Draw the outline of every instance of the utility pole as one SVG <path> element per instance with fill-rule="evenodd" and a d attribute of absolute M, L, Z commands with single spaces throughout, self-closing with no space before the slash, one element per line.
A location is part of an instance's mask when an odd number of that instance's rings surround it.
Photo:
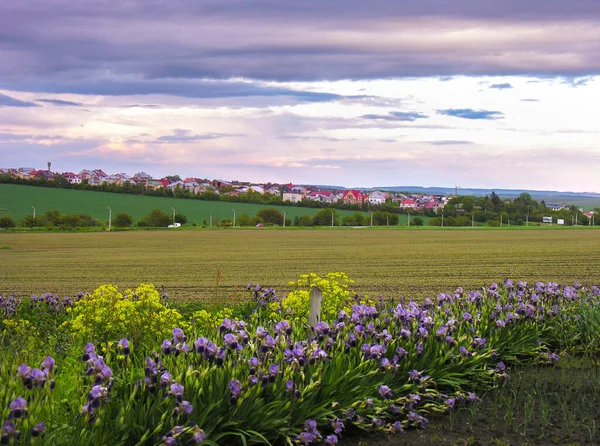
<path fill-rule="evenodd" d="M 370 226 L 373 227 L 373 212 L 370 212 Z"/>
<path fill-rule="evenodd" d="M 173 225 L 175 222 L 175 209 L 176 208 L 172 207 L 173 213 Z"/>
<path fill-rule="evenodd" d="M 33 218 L 35 221 L 36 215 L 36 210 L 34 206 L 32 206 L 33 210 Z"/>
<path fill-rule="evenodd" d="M 408 212 L 408 225 L 410 228 L 410 212 Z M 388 225 L 389 227 L 389 224 Z"/>
<path fill-rule="evenodd" d="M 210 215 L 210 228 L 212 228 L 213 224 L 213 217 L 211 213 Z"/>
<path fill-rule="evenodd" d="M 109 212 L 109 216 L 108 227 L 108 231 L 112 230 L 111 229 L 112 212 L 111 208 L 109 207 L 108 206 Z"/>
<path fill-rule="evenodd" d="M 332 215 L 331 222 L 331 226 L 333 229 L 334 223 L 334 211 L 332 211 L 331 214 Z"/>
<path fill-rule="evenodd" d="M 236 221 L 236 212 L 234 208 L 233 210 L 233 227 L 235 227 Z"/>
<path fill-rule="evenodd" d="M 283 228 L 285 228 L 286 222 L 286 212 L 284 209 L 283 214 Z"/>
<path fill-rule="evenodd" d="M 444 214 L 442 210 L 442 214 L 441 227 L 445 226 L 444 225 Z"/>

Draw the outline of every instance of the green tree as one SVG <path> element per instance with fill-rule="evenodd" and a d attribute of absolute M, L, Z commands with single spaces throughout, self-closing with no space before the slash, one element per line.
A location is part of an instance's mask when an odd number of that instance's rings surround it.
<path fill-rule="evenodd" d="M 319 226 L 332 226 L 332 217 L 333 219 L 333 226 L 339 226 L 339 218 L 335 209 L 327 208 L 326 209 L 322 209 L 317 212 L 314 217 L 313 221 L 314 225 Z"/>
<path fill-rule="evenodd" d="M 40 224 L 38 218 L 34 218 L 34 217 L 30 215 L 26 215 L 28 216 L 23 217 L 21 221 L 22 226 L 31 228 L 32 229 Z"/>
<path fill-rule="evenodd" d="M 142 218 L 138 224 L 139 226 L 158 227 L 166 227 L 172 223 L 171 217 L 166 213 L 159 209 L 153 209 L 146 217 Z"/>
<path fill-rule="evenodd" d="M 186 216 L 180 213 L 176 213 L 174 217 L 174 221 L 177 223 L 180 223 L 181 225 L 185 225 L 187 222 L 188 221 Z"/>
<path fill-rule="evenodd" d="M 259 211 L 255 216 L 259 218 L 266 224 L 271 223 L 277 225 L 283 225 L 283 214 L 278 210 L 274 208 L 264 208 Z"/>
<path fill-rule="evenodd" d="M 236 224 L 237 224 L 244 227 L 253 226 L 254 224 L 253 220 L 248 214 L 244 213 L 236 217 Z"/>
<path fill-rule="evenodd" d="M 410 221 L 410 226 L 423 226 L 423 219 L 420 217 L 412 217 Z"/>
<path fill-rule="evenodd" d="M 16 226 L 15 222 L 11 216 L 2 216 L 4 217 L 0 217 L 0 228 L 4 228 L 7 232 L 9 228 L 13 228 Z"/>
<path fill-rule="evenodd" d="M 123 212 L 118 212 L 113 220 L 112 224 L 117 227 L 128 227 L 132 226 L 133 222 L 133 220 L 132 216 L 127 213 Z"/>

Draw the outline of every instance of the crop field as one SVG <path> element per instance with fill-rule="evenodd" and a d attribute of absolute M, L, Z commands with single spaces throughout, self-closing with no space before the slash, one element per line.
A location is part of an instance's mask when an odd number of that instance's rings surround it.
<path fill-rule="evenodd" d="M 125 212 L 131 215 L 135 222 L 145 216 L 154 208 L 160 209 L 170 215 L 173 207 L 180 213 L 186 216 L 189 224 L 194 223 L 201 225 L 209 222 L 212 214 L 214 223 L 218 220 L 232 220 L 234 208 L 238 217 L 244 213 L 252 217 L 263 208 L 275 207 L 282 211 L 286 210 L 286 218 L 291 219 L 305 214 L 313 216 L 319 209 L 289 206 L 271 206 L 267 204 L 257 204 L 204 201 L 192 199 L 157 197 L 78 190 L 60 189 L 7 184 L 0 184 L 0 216 L 8 215 L 17 220 L 33 213 L 32 205 L 36 208 L 36 215 L 40 217 L 45 211 L 57 209 L 63 214 L 88 214 L 102 221 L 108 221 L 109 215 L 108 206 L 112 209 L 113 216 L 119 212 Z M 356 211 L 337 210 L 339 216 L 352 215 Z M 400 220 L 406 224 L 406 216 L 402 215 Z"/>
<path fill-rule="evenodd" d="M 600 231 L 592 229 L 564 230 L 553 229 L 543 230 L 459 229 L 432 230 L 336 229 L 325 229 L 276 231 L 259 229 L 93 233 L 0 233 L 0 294 L 26 297 L 34 293 L 49 292 L 72 296 L 80 290 L 89 291 L 102 284 L 109 283 L 122 287 L 134 287 L 141 283 L 151 283 L 166 290 L 174 299 L 208 300 L 218 297 L 245 296 L 245 285 L 250 282 L 273 287 L 280 293 L 288 290 L 288 282 L 296 280 L 301 274 L 312 272 L 322 275 L 341 270 L 355 280 L 353 289 L 372 297 L 381 294 L 387 298 L 421 298 L 453 291 L 458 285 L 470 290 L 511 277 L 529 281 L 594 284 L 600 283 Z"/>

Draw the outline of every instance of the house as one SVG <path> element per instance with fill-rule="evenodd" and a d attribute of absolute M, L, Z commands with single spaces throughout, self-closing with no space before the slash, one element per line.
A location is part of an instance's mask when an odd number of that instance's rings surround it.
<path fill-rule="evenodd" d="M 306 200 L 322 202 L 327 203 L 332 203 L 335 199 L 335 195 L 333 194 L 329 191 L 311 191 L 310 193 L 306 194 L 305 198 Z"/>
<path fill-rule="evenodd" d="M 82 181 L 85 180 L 90 180 L 91 178 L 96 176 L 94 172 L 93 171 L 85 170 L 81 170 L 77 175 Z"/>
<path fill-rule="evenodd" d="M 109 184 L 111 184 L 122 185 L 124 182 L 122 178 L 116 175 L 109 175 L 103 178 L 102 179 L 102 180 Z"/>
<path fill-rule="evenodd" d="M 109 176 L 102 170 L 100 169 L 94 169 L 93 172 L 100 180 L 104 180 L 104 179 Z"/>
<path fill-rule="evenodd" d="M 342 199 L 345 204 L 362 204 L 368 200 L 368 195 L 363 193 L 358 190 L 345 190 Z"/>
<path fill-rule="evenodd" d="M 134 183 L 139 184 L 143 183 L 144 185 L 147 181 L 152 179 L 152 176 L 142 171 L 143 172 L 136 173 L 131 179 Z"/>
<path fill-rule="evenodd" d="M 433 211 L 437 213 L 438 209 L 443 208 L 443 205 L 439 202 L 433 199 L 430 199 L 424 206 L 424 210 L 427 211 Z"/>
<path fill-rule="evenodd" d="M 215 179 L 210 182 L 212 187 L 216 190 L 221 190 L 232 187 L 232 183 L 226 181 Z"/>
<path fill-rule="evenodd" d="M 293 192 L 284 192 L 283 195 L 283 201 L 288 201 L 294 203 L 301 202 L 305 195 L 303 193 Z"/>
<path fill-rule="evenodd" d="M 409 199 L 403 199 L 400 204 L 400 208 L 405 209 L 416 209 L 417 207 L 417 203 L 415 200 Z"/>
<path fill-rule="evenodd" d="M 266 193 L 277 196 L 281 196 L 281 189 L 275 186 L 273 186 L 266 189 L 265 192 Z"/>
<path fill-rule="evenodd" d="M 182 181 L 176 181 L 174 182 L 169 184 L 165 187 L 171 190 L 173 190 L 177 188 L 184 189 L 185 183 Z M 164 187 L 164 183 L 161 182 L 163 185 Z"/>
<path fill-rule="evenodd" d="M 556 204 L 546 204 L 546 208 L 553 211 L 558 211 L 563 210 L 567 208 L 565 204 L 560 205 Z"/>
<path fill-rule="evenodd" d="M 82 182 L 81 178 L 77 175 L 71 172 L 66 172 L 61 175 L 71 184 L 79 184 Z"/>
<path fill-rule="evenodd" d="M 389 194 L 379 191 L 373 191 L 375 192 L 371 192 L 368 196 L 368 202 L 371 204 L 375 205 L 379 205 L 384 204 L 389 197 Z"/>
<path fill-rule="evenodd" d="M 51 171 L 47 170 L 40 170 L 39 172 L 38 170 L 34 178 L 35 180 L 39 180 L 54 181 L 55 177 L 53 173 Z"/>
<path fill-rule="evenodd" d="M 145 184 L 147 189 L 149 190 L 153 190 L 160 189 L 164 187 L 165 187 L 164 183 L 161 181 L 153 179 L 149 179 L 143 182 Z M 141 182 L 141 179 L 137 179 L 140 180 Z"/>

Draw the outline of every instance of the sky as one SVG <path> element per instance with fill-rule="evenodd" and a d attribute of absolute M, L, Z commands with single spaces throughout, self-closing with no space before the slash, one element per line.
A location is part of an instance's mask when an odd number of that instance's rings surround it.
<path fill-rule="evenodd" d="M 600 2 L 596 0 L 325 0 L 25 0 L 0 2 L 0 167 L 43 167 L 51 160 L 53 171 L 66 172 L 99 167 L 109 173 L 146 171 L 156 177 L 176 175 L 229 180 L 366 187 L 402 185 L 497 188 L 600 192 L 600 125 Z"/>

